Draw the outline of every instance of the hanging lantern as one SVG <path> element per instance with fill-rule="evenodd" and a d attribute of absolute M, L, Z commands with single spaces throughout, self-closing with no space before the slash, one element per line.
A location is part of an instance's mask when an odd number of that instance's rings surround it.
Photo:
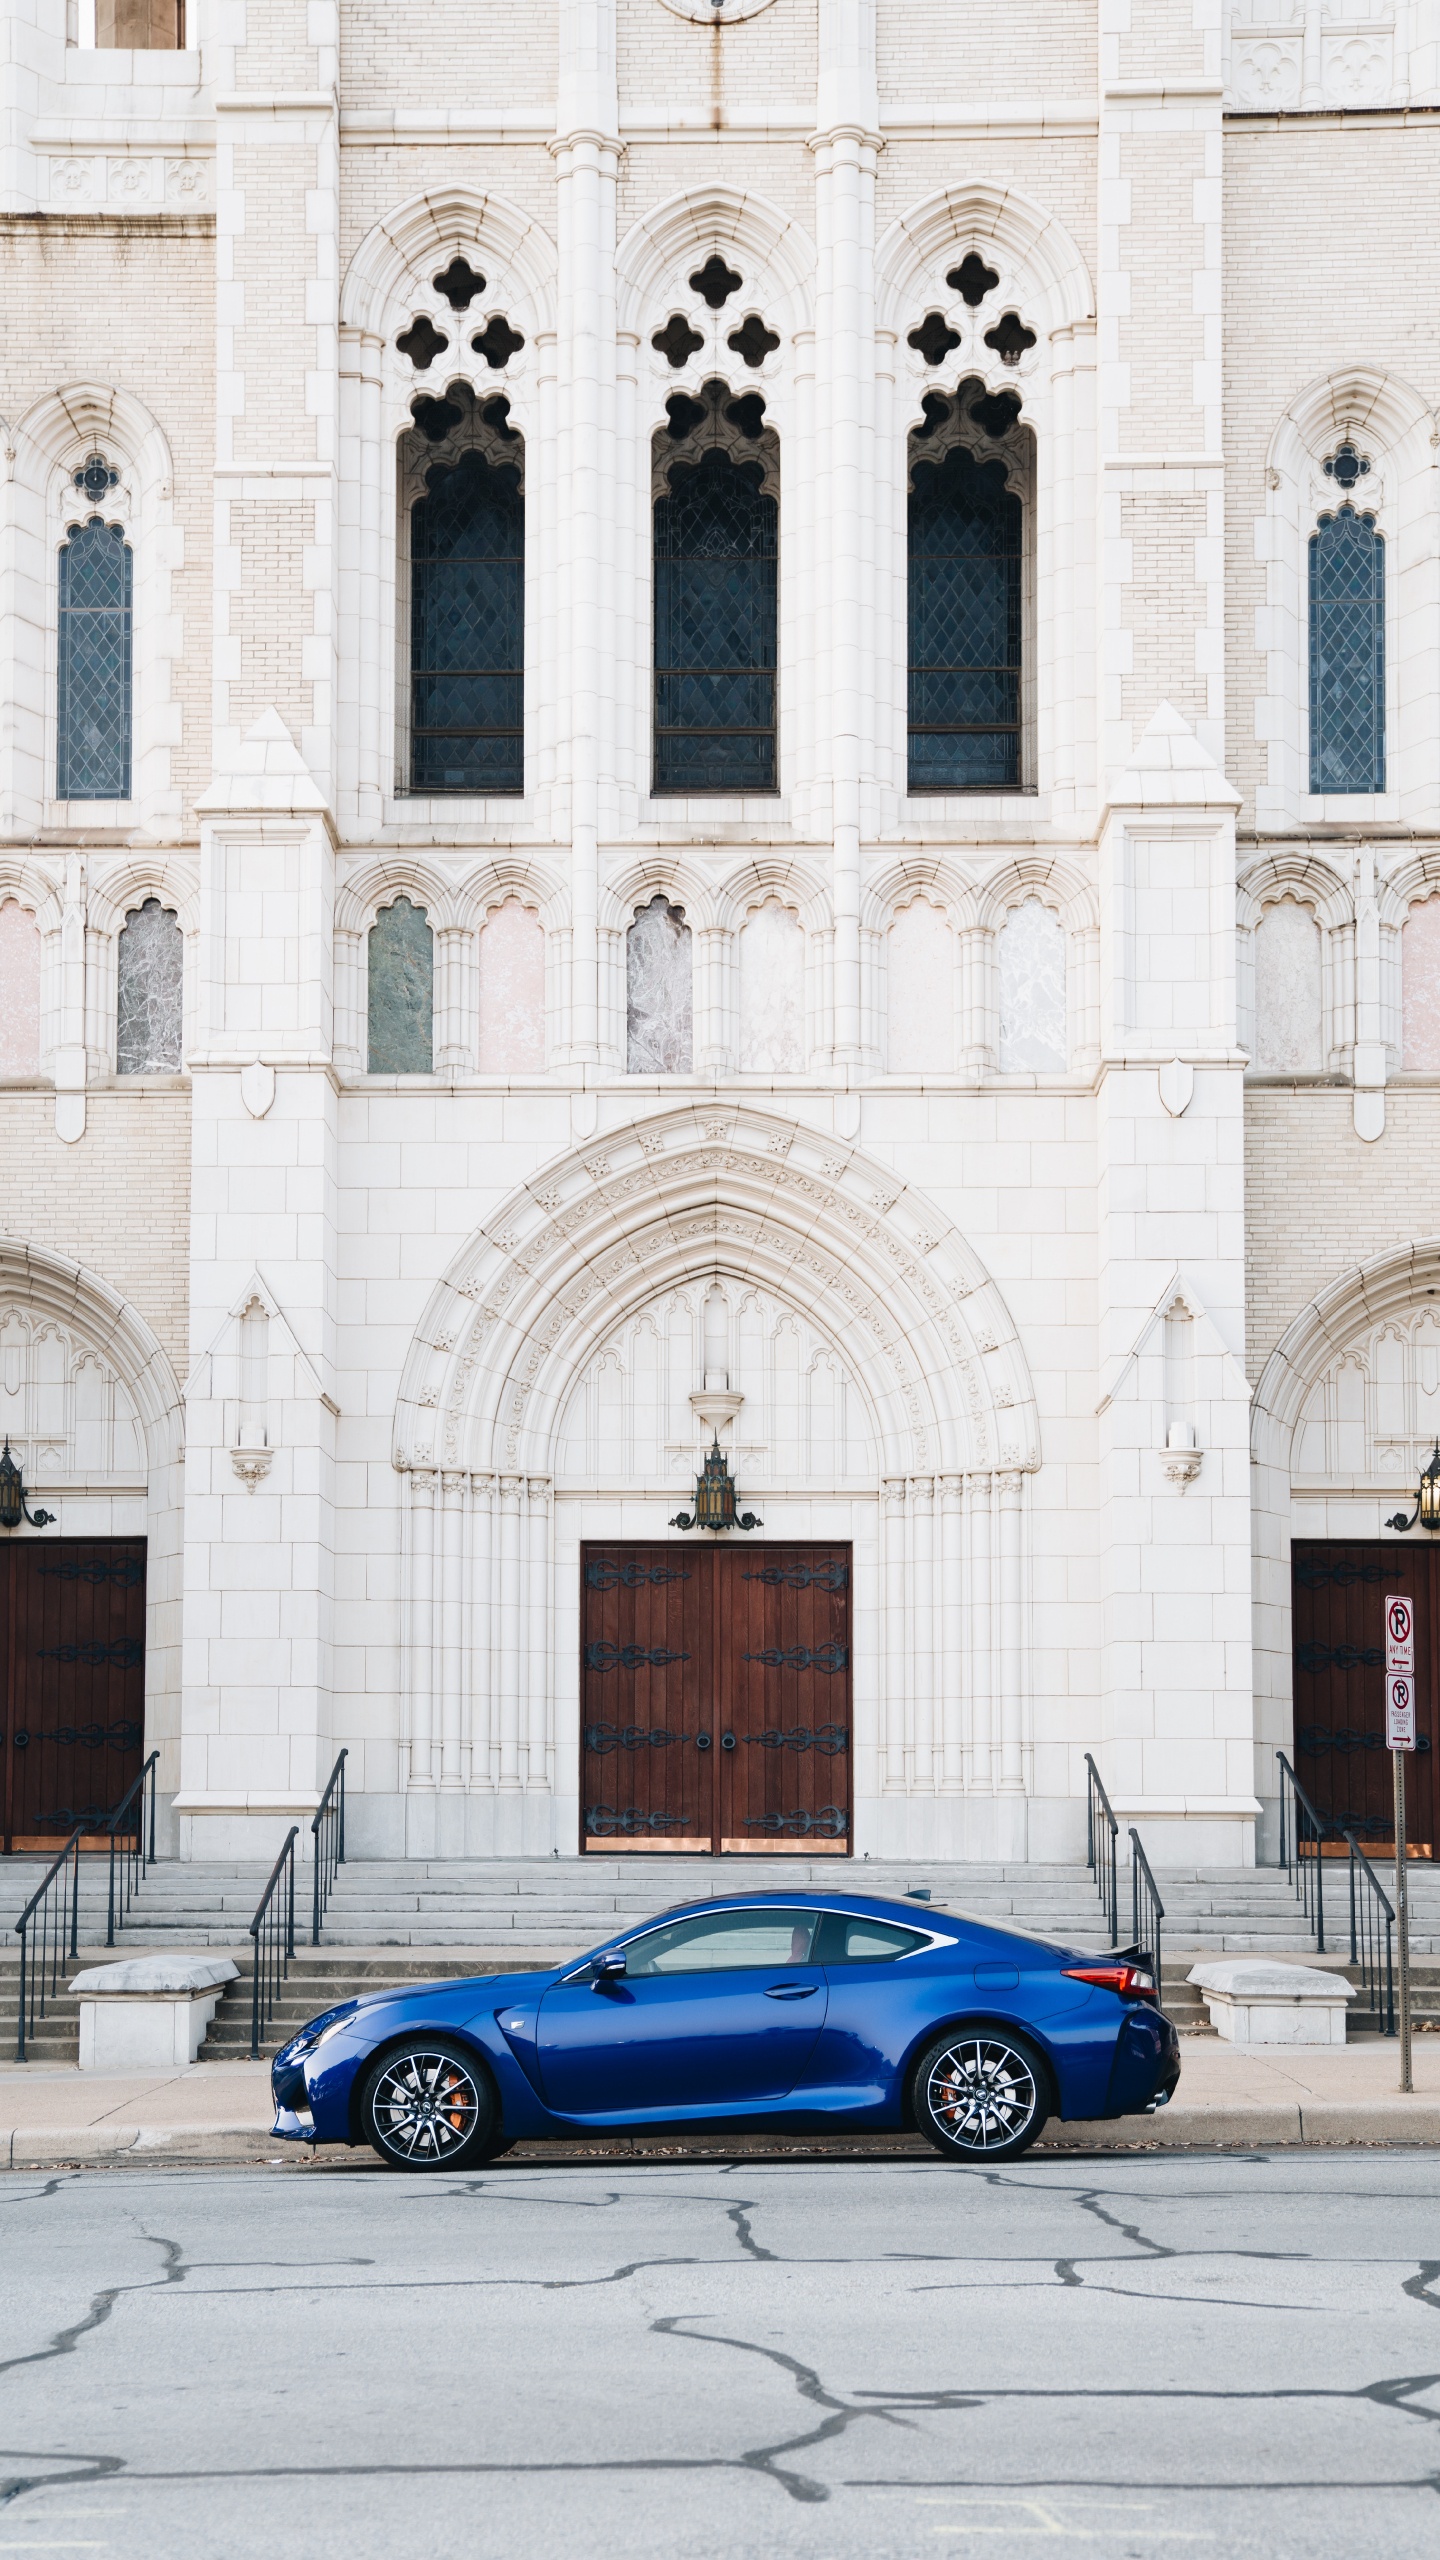
<path fill-rule="evenodd" d="M 736 1489 L 716 1434 L 696 1483 L 694 1512 L 678 1514 L 667 1524 L 685 1530 L 697 1527 L 718 1532 L 735 1528 L 747 1531 L 763 1526 L 762 1521 L 751 1512 L 737 1513 Z"/>
<path fill-rule="evenodd" d="M 1418 1523 L 1429 1532 L 1440 1531 L 1440 1444 L 1437 1444 L 1431 1460 L 1422 1473 L 1419 1481 L 1416 1510 L 1408 1520 L 1402 1512 L 1392 1516 L 1383 1525 L 1402 1532 L 1414 1527 Z"/>
<path fill-rule="evenodd" d="M 20 1468 L 11 1455 L 7 1435 L 0 1460 L 0 1528 L 9 1531 L 19 1526 L 22 1519 L 37 1528 L 53 1524 L 55 1516 L 43 1510 L 29 1511 Z"/>

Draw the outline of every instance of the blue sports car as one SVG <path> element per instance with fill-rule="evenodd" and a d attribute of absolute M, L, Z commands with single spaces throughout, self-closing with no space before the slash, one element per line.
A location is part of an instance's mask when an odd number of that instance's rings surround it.
<path fill-rule="evenodd" d="M 1048 2119 L 1116 2118 L 1166 2103 L 1179 2078 L 1178 2042 L 1141 1949 L 1095 1955 L 954 1914 L 852 1893 L 738 1894 L 670 1910 L 558 1970 L 492 1975 L 374 1992 L 320 2014 L 276 2054 L 271 2071 L 278 2138 L 373 2146 L 387 2164 L 409 2170 L 462 2169 L 495 2156 L 517 2141 L 661 2128 L 883 2131 L 915 2127 L 948 2158 L 1004 2160 L 1027 2150 Z"/>

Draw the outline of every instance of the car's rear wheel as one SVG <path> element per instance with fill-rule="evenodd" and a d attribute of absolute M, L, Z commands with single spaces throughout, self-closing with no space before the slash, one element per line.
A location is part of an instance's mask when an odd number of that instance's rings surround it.
<path fill-rule="evenodd" d="M 462 2046 L 440 2037 L 415 2040 L 384 2055 L 371 2073 L 360 2104 L 363 2133 L 388 2166 L 410 2170 L 447 2170 L 474 2166 L 503 2147 L 496 2103 L 487 2073 Z"/>
<path fill-rule="evenodd" d="M 1039 2052 L 1024 2037 L 1004 2029 L 988 2027 L 955 2031 L 938 2037 L 920 2057 L 912 2077 L 911 2094 L 916 2126 L 941 2153 L 950 2158 L 1001 2160 L 1017 2157 L 1034 2142 L 1051 2113 L 1049 2076 Z"/>

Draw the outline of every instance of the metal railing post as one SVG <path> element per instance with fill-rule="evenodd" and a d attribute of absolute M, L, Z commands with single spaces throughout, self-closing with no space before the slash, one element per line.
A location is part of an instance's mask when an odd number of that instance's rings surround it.
<path fill-rule="evenodd" d="M 1087 1863 L 1093 1870 L 1103 1909 L 1110 1923 L 1110 1945 L 1118 1946 L 1118 1870 L 1117 1857 L 1118 1825 L 1092 1754 L 1084 1754 L 1087 1771 Z M 1108 1853 L 1099 1846 L 1097 1816 L 1102 1817 L 1108 1837 Z"/>

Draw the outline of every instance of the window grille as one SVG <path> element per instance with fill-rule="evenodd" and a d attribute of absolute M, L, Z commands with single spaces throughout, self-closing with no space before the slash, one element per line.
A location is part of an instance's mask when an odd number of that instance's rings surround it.
<path fill-rule="evenodd" d="M 1022 636 L 1023 502 L 1006 484 L 1005 467 L 999 460 L 982 463 L 958 445 L 939 463 L 917 462 L 909 502 L 909 787 L 913 790 L 1012 789 L 1020 785 Z"/>
<path fill-rule="evenodd" d="M 1310 784 L 1311 793 L 1379 793 L 1385 789 L 1384 683 L 1384 545 L 1372 515 L 1360 515 L 1348 506 L 1321 518 L 1309 544 Z"/>
<path fill-rule="evenodd" d="M 418 793 L 516 794 L 523 791 L 524 500 L 517 467 L 491 463 L 471 449 L 450 466 L 436 465 L 426 473 L 426 493 L 411 510 L 411 789 Z"/>
<path fill-rule="evenodd" d="M 778 575 L 778 504 L 762 490 L 762 466 L 736 460 L 717 446 L 704 451 L 695 465 L 677 467 L 655 505 L 655 788 L 660 793 L 770 791 L 776 788 L 776 650 Z"/>
<path fill-rule="evenodd" d="M 95 517 L 71 528 L 59 554 L 59 650 L 56 796 L 60 799 L 124 800 L 130 798 L 132 747 L 132 631 L 133 555 L 121 528 Z"/>

